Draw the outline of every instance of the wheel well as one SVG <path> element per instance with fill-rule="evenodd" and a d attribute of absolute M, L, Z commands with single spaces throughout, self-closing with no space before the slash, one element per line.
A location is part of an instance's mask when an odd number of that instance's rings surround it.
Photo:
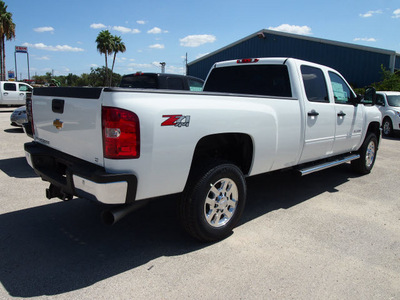
<path fill-rule="evenodd" d="M 367 134 L 372 132 L 373 133 L 376 135 L 378 142 L 379 145 L 381 134 L 381 127 L 379 123 L 377 122 L 371 122 L 368 127 Z"/>
<path fill-rule="evenodd" d="M 195 150 L 191 168 L 200 164 L 206 160 L 213 159 L 217 159 L 229 161 L 233 163 L 239 167 L 245 175 L 249 173 L 253 156 L 253 143 L 251 138 L 249 135 L 240 133 L 226 133 L 222 134 L 216 134 L 203 137 L 197 144 Z"/>

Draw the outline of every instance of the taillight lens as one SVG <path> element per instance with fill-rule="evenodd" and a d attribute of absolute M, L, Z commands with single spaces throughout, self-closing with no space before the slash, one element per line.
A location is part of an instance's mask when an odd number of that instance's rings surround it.
<path fill-rule="evenodd" d="M 139 158 L 140 154 L 140 130 L 139 119 L 135 113 L 122 109 L 110 107 L 102 107 L 103 149 L 105 158 L 114 159 L 124 159 Z"/>
<path fill-rule="evenodd" d="M 26 110 L 28 122 L 30 122 L 31 126 L 32 134 L 33 136 L 35 132 L 34 131 L 33 113 L 32 106 L 32 93 L 26 93 Z"/>

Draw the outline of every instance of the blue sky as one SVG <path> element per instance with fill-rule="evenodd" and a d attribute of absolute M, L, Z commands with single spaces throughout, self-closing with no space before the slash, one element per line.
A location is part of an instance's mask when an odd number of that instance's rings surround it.
<path fill-rule="evenodd" d="M 29 55 L 30 75 L 43 75 L 47 72 L 59 75 L 90 73 L 90 68 L 104 66 L 104 56 L 97 52 L 95 40 L 100 31 L 107 29 L 113 34 L 121 37 L 126 46 L 126 52 L 118 54 L 114 71 L 122 75 L 138 71 L 149 72 L 157 72 L 161 70 L 159 63 L 166 62 L 166 72 L 184 74 L 184 64 L 186 53 L 189 62 L 239 40 L 262 29 L 272 29 L 336 41 L 351 43 L 400 52 L 400 1 L 370 0 L 305 1 L 205 0 L 195 1 L 163 0 L 114 0 L 110 1 L 96 0 L 5 0 L 9 12 L 13 13 L 13 20 L 16 25 L 16 39 L 6 42 L 6 70 L 15 70 L 14 53 L 15 46 L 28 46 Z M 27 78 L 27 55 L 17 54 L 18 77 Z"/>

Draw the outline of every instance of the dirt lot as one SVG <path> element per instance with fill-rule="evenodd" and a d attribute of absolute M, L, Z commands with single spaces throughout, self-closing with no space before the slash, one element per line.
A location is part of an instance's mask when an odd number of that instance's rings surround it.
<path fill-rule="evenodd" d="M 0 299 L 20 298 L 57 299 L 300 299 L 400 299 L 400 183 L 400 138 L 382 139 L 375 167 L 370 175 L 360 177 L 351 172 L 348 164 L 300 178 L 288 172 L 276 173 L 248 179 L 248 203 L 241 223 L 229 239 L 213 244 L 202 244 L 193 240 L 182 231 L 175 215 L 175 197 L 169 197 L 153 202 L 111 227 L 102 224 L 100 219 L 101 207 L 82 198 L 66 202 L 45 199 L 45 189 L 49 186 L 37 177 L 25 161 L 23 144 L 30 140 L 22 131 L 9 125 L 9 118 L 13 108 L 1 107 L 0 115 Z"/>

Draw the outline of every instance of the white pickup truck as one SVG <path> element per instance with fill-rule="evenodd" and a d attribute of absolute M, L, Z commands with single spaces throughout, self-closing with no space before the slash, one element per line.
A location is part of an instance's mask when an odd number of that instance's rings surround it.
<path fill-rule="evenodd" d="M 34 142 L 25 144 L 26 158 L 37 174 L 50 183 L 47 195 L 49 199 L 55 197 L 67 200 L 75 196 L 118 206 L 104 215 L 104 221 L 112 223 L 150 198 L 171 194 L 179 196 L 179 216 L 184 227 L 193 237 L 203 241 L 216 241 L 228 236 L 242 214 L 246 199 L 246 177 L 285 168 L 294 168 L 304 175 L 350 161 L 355 170 L 363 174 L 369 173 L 374 165 L 380 139 L 381 115 L 378 109 L 370 104 L 363 104 L 361 96 L 357 96 L 338 72 L 325 66 L 290 58 L 261 58 L 257 59 L 242 59 L 217 63 L 212 68 L 205 83 L 203 92 L 147 90 L 119 88 L 39 88 L 34 90 L 32 100 L 27 102 L 33 117 Z"/>
<path fill-rule="evenodd" d="M 25 105 L 27 93 L 31 93 L 33 88 L 29 84 L 18 82 L 4 81 L 0 81 L 0 105 Z"/>

